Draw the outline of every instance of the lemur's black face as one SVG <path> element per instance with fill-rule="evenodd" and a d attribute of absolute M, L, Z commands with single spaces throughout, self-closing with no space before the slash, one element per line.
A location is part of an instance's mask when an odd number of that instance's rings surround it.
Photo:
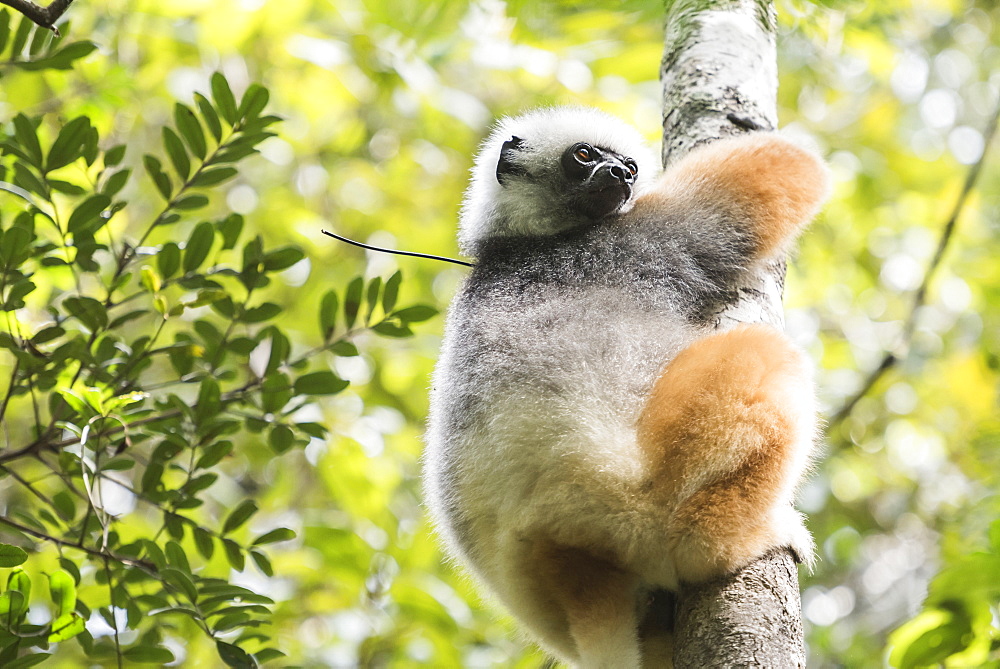
<path fill-rule="evenodd" d="M 631 199 L 634 185 L 638 172 L 638 166 L 634 159 L 603 148 L 584 143 L 577 143 L 566 149 L 561 158 L 561 165 L 565 176 L 574 194 L 573 206 L 579 213 L 596 220 L 615 214 Z"/>
<path fill-rule="evenodd" d="M 633 158 L 619 154 L 608 149 L 581 142 L 571 145 L 562 153 L 557 166 L 547 162 L 536 171 L 524 164 L 532 162 L 524 157 L 524 139 L 514 136 L 503 143 L 496 169 L 496 178 L 504 188 L 523 179 L 533 182 L 550 179 L 554 197 L 574 213 L 596 221 L 618 213 L 631 200 L 638 171 L 637 163 Z"/>

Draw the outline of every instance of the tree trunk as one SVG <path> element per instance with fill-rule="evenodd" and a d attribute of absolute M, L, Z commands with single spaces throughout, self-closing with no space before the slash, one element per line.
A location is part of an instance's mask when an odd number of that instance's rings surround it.
<path fill-rule="evenodd" d="M 777 76 L 775 38 L 776 19 L 773 3 L 768 0 L 666 0 L 665 52 L 660 75 L 664 86 L 663 165 L 672 163 L 699 144 L 753 129 L 777 127 L 776 108 Z M 674 627 L 674 662 L 677 669 L 723 667 L 805 667 L 805 659 L 796 566 L 789 550 L 770 553 L 729 578 L 680 590 Z M 762 322 L 783 327 L 781 299 L 785 267 L 781 261 L 755 274 L 715 313 L 717 329 L 726 329 L 740 322 Z"/>

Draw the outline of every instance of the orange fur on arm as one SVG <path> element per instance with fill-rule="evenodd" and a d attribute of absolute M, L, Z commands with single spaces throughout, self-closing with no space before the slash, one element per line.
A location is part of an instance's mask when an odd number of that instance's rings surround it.
<path fill-rule="evenodd" d="M 758 257 L 771 257 L 783 252 L 820 209 L 829 194 L 829 178 L 826 166 L 819 157 L 778 134 L 760 132 L 716 141 L 694 150 L 661 177 L 661 195 L 701 208 L 726 207 L 738 222 L 751 226 Z"/>

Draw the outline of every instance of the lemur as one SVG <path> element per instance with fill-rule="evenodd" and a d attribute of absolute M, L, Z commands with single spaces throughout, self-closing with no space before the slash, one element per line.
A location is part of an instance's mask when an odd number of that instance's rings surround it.
<path fill-rule="evenodd" d="M 637 130 L 595 109 L 552 107 L 501 121 L 479 152 L 461 215 L 459 246 L 478 261 L 451 305 L 440 359 L 434 374 L 425 464 L 425 497 L 448 551 L 519 620 L 531 637 L 561 660 L 584 668 L 669 666 L 669 644 L 641 644 L 638 631 L 641 596 L 653 588 L 676 591 L 680 582 L 696 583 L 737 570 L 772 549 L 788 547 L 807 564 L 813 560 L 812 540 L 791 501 L 811 459 L 818 430 L 810 361 L 784 334 L 769 325 L 745 324 L 720 332 L 706 313 L 730 299 L 745 273 L 782 257 L 825 200 L 829 188 L 826 166 L 815 154 L 773 132 L 756 132 L 706 144 L 663 172 Z"/>

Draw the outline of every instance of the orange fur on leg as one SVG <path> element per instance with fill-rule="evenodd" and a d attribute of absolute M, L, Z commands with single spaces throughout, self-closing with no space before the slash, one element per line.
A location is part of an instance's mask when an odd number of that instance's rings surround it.
<path fill-rule="evenodd" d="M 681 581 L 700 581 L 739 568 L 773 547 L 790 546 L 810 557 L 810 544 L 798 516 L 790 507 L 793 488 L 806 466 L 815 425 L 810 367 L 804 356 L 778 331 L 765 325 L 752 325 L 700 339 L 678 355 L 657 379 L 638 424 L 639 441 L 654 479 L 654 489 L 670 515 L 671 549 Z"/>

